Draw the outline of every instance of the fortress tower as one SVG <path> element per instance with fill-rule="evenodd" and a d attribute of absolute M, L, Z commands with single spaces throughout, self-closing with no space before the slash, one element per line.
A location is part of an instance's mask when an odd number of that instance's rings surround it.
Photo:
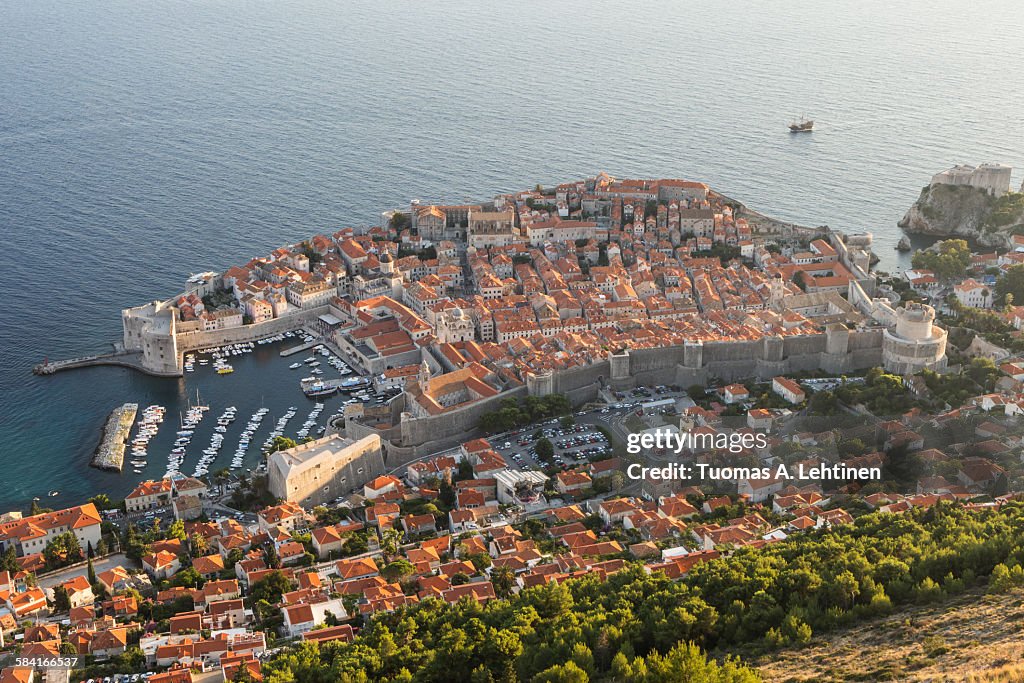
<path fill-rule="evenodd" d="M 902 374 L 912 374 L 924 368 L 941 369 L 946 366 L 945 352 L 948 332 L 934 324 L 935 314 L 933 307 L 924 304 L 913 302 L 896 311 L 896 325 L 884 331 L 882 353 L 883 365 L 887 371 Z"/>
<path fill-rule="evenodd" d="M 628 350 L 624 350 L 618 353 L 609 353 L 610 379 L 615 380 L 622 380 L 627 379 L 630 375 L 630 358 Z"/>

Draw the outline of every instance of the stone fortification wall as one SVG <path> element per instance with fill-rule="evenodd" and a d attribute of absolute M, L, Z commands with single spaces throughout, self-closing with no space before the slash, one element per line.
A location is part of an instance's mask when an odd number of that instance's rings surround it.
<path fill-rule="evenodd" d="M 445 438 L 449 435 L 469 434 L 475 431 L 482 415 L 498 408 L 504 399 L 513 398 L 519 400 L 527 395 L 527 390 L 524 385 L 508 391 L 503 392 L 493 397 L 475 402 L 467 406 L 446 411 L 437 415 L 420 418 L 412 418 L 409 413 L 402 413 L 400 445 L 411 446 Z"/>
<path fill-rule="evenodd" d="M 222 345 L 254 341 L 315 323 L 318 317 L 329 312 L 329 306 L 325 305 L 309 309 L 305 309 L 292 314 L 259 323 L 221 330 L 207 331 L 198 331 L 176 334 L 179 352 L 187 352 Z"/>
<path fill-rule="evenodd" d="M 141 351 L 143 366 L 148 370 L 162 374 L 182 375 L 182 353 L 216 346 L 253 341 L 315 323 L 317 317 L 331 311 L 329 305 L 319 306 L 260 323 L 221 330 L 180 332 L 176 330 L 178 311 L 170 300 L 122 310 L 123 340 L 126 351 Z"/>
<path fill-rule="evenodd" d="M 654 349 L 643 349 L 614 354 L 608 360 L 555 373 L 551 376 L 539 375 L 528 384 L 465 407 L 428 417 L 412 418 L 398 398 L 392 407 L 393 428 L 379 429 L 362 424 L 353 412 L 342 422 L 347 436 L 357 439 L 370 434 L 379 434 L 385 443 L 385 463 L 391 469 L 417 458 L 456 446 L 477 434 L 477 424 L 484 413 L 496 409 L 505 398 L 520 399 L 528 394 L 565 393 L 575 405 L 595 399 L 603 384 L 619 390 L 640 384 L 708 384 L 710 380 L 733 381 L 754 378 L 765 380 L 781 374 L 822 369 L 837 375 L 881 365 L 883 329 L 851 330 L 837 323 L 821 333 L 788 337 L 771 337 L 748 341 L 720 341 Z M 620 376 L 628 363 L 629 376 Z"/>

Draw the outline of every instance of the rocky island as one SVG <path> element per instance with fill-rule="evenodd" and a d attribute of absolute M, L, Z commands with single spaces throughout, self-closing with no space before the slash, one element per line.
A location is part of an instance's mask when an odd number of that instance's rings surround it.
<path fill-rule="evenodd" d="M 1007 247 L 1013 234 L 1024 232 L 1024 192 L 1010 192 L 1011 167 L 997 164 L 983 164 L 979 166 L 957 166 L 933 176 L 930 184 L 923 188 L 919 197 L 897 224 L 907 232 L 944 237 L 963 237 L 984 246 Z"/>

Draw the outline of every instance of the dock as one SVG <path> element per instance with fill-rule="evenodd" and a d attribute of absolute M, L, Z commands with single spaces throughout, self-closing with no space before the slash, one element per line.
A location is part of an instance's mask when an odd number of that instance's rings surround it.
<path fill-rule="evenodd" d="M 285 357 L 306 351 L 324 343 L 318 340 L 313 340 L 315 341 L 305 343 L 285 349 L 279 352 L 281 357 Z"/>
<path fill-rule="evenodd" d="M 330 395 L 336 392 L 346 392 L 357 391 L 361 389 L 369 388 L 372 384 L 370 378 L 359 377 L 344 378 L 323 380 L 319 379 L 311 381 L 301 381 L 300 386 L 304 393 L 313 385 L 322 387 L 325 391 L 323 395 Z M 307 395 L 308 397 L 313 398 L 316 396 Z"/>
<path fill-rule="evenodd" d="M 101 440 L 92 458 L 90 465 L 99 469 L 121 472 L 123 465 L 126 444 L 138 410 L 138 403 L 126 403 L 111 412 L 103 429 Z"/>

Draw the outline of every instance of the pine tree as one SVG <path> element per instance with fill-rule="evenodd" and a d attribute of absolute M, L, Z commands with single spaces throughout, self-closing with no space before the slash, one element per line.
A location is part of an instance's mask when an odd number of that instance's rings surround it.
<path fill-rule="evenodd" d="M 5 570 L 11 572 L 17 572 L 20 568 L 17 562 L 17 558 L 14 545 L 8 545 L 0 558 L 0 570 Z"/>
<path fill-rule="evenodd" d="M 54 611 L 59 612 L 69 612 L 71 608 L 70 599 L 67 591 L 63 585 L 59 585 L 54 588 Z"/>

